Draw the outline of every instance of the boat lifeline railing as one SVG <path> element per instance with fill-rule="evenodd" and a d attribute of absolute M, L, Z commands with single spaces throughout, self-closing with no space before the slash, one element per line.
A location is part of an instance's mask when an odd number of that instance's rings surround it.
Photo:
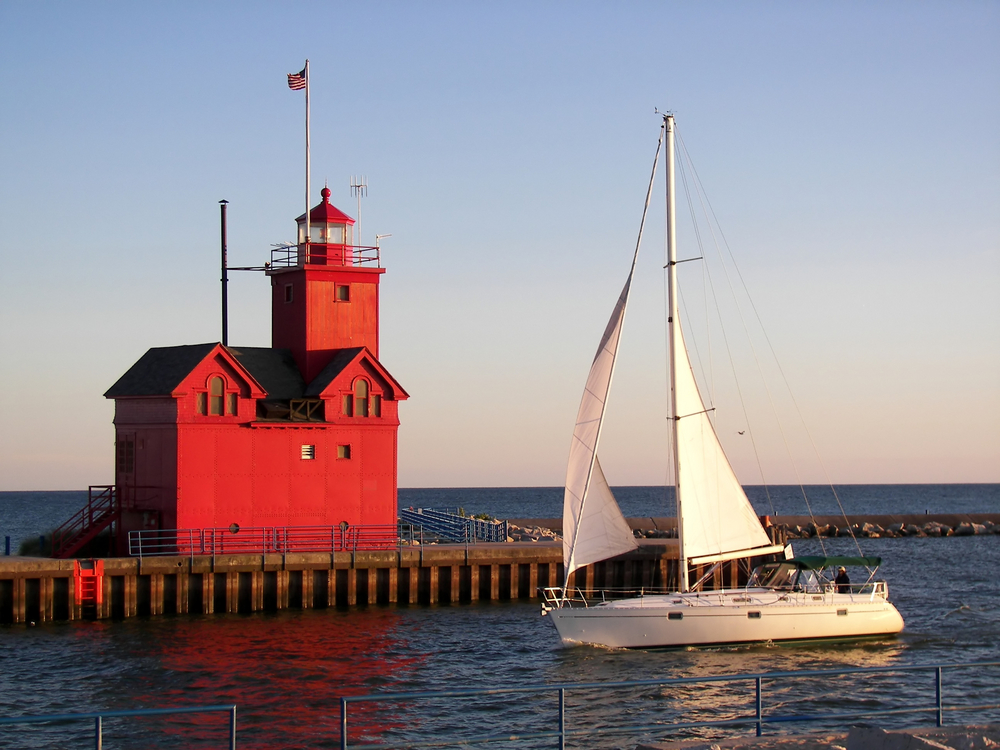
<path fill-rule="evenodd" d="M 671 595 L 678 594 L 677 589 L 644 586 L 640 587 L 611 588 L 549 587 L 541 589 L 545 606 L 551 608 L 555 607 L 579 605 L 586 607 L 612 601 L 656 595 Z M 819 589 L 775 588 L 756 589 L 783 593 L 828 594 L 843 593 L 866 598 L 871 602 L 878 598 L 888 600 L 888 586 L 886 581 L 871 581 L 861 584 L 840 584 L 826 583 Z M 710 589 L 691 593 L 705 596 L 705 605 L 717 600 L 710 598 L 714 594 L 725 594 L 739 597 L 748 596 L 756 591 L 753 587 L 743 587 L 715 590 Z M 683 599 L 684 604 L 700 603 L 697 597 L 688 596 Z M 801 604 L 813 604 L 813 601 L 802 601 Z M 795 604 L 797 601 L 789 600 L 788 604 Z"/>
<path fill-rule="evenodd" d="M 607 588 L 588 588 L 572 587 L 565 589 L 561 587 L 547 587 L 541 589 L 545 605 L 550 608 L 575 604 L 580 604 L 587 607 L 609 601 L 614 601 L 656 595 L 663 595 L 676 594 L 676 590 L 665 588 L 645 586 L 641 587 Z"/>
<path fill-rule="evenodd" d="M 1000 661 L 989 662 L 754 673 L 625 681 L 538 685 L 509 688 L 478 689 L 376 694 L 340 697 L 340 748 L 346 750 L 350 747 L 378 750 L 403 746 L 410 748 L 481 744 L 550 739 L 559 750 L 565 750 L 567 739 L 613 734 L 620 740 L 625 732 L 649 735 L 679 730 L 718 727 L 755 726 L 756 736 L 763 736 L 765 725 L 817 722 L 841 724 L 846 720 L 921 714 L 933 715 L 936 727 L 944 726 L 946 713 L 960 711 L 987 711 L 1000 709 L 1000 702 L 968 705 L 945 702 L 944 670 L 975 670 L 980 677 L 982 669 L 1000 667 Z M 516 711 L 504 712 L 509 730 L 502 733 L 443 738 L 440 727 L 434 728 L 435 739 L 421 740 L 409 734 L 404 738 L 395 737 L 387 743 L 349 743 L 348 709 L 351 704 L 386 702 L 406 703 L 411 708 L 414 701 L 452 699 L 480 700 L 490 696 L 509 696 L 513 699 L 555 697 L 547 723 L 553 728 L 519 731 L 508 723 Z M 743 695 L 752 704 L 743 715 L 699 721 L 640 723 L 577 728 L 571 727 L 567 707 L 567 696 L 600 691 L 605 705 L 612 692 L 637 688 L 676 686 L 707 686 L 721 683 L 746 685 Z M 823 677 L 823 698 L 830 690 L 829 678 L 848 675 L 907 674 L 930 672 L 935 699 L 923 704 L 908 695 L 901 706 L 881 709 L 867 707 L 858 710 L 797 713 L 789 710 L 790 682 Z M 775 710 L 767 711 L 765 688 L 773 683 Z M 533 699 L 530 715 L 536 719 L 541 715 L 543 703 Z M 995 693 L 997 681 L 982 678 L 976 687 L 992 686 Z M 649 707 L 654 694 L 644 690 L 642 703 Z M 584 709 L 593 702 L 583 699 L 579 705 Z M 618 713 L 623 716 L 636 716 L 635 711 Z M 914 688 L 914 681 L 907 678 L 906 687 Z M 687 714 L 691 709 L 686 705 L 683 710 Z"/>
<path fill-rule="evenodd" d="M 103 750 L 104 720 L 111 718 L 127 718 L 161 716 L 167 715 L 224 712 L 229 713 L 228 746 L 229 750 L 236 750 L 237 726 L 237 705 L 213 705 L 209 706 L 157 709 L 143 709 L 72 714 L 59 714 L 9 717 L 0 717 L 0 726 L 7 725 L 62 723 L 85 721 L 92 721 L 94 726 L 94 746 L 96 750 Z M 204 737 L 204 729 L 201 729 L 200 737 Z"/>
<path fill-rule="evenodd" d="M 336 526 L 264 527 L 240 527 L 235 524 L 227 528 L 145 530 L 129 532 L 129 554 L 136 557 L 167 556 L 186 556 L 190 557 L 225 554 L 285 554 L 303 552 L 322 552 L 388 550 L 422 543 L 422 530 L 410 524 L 354 525 L 343 523 Z"/>

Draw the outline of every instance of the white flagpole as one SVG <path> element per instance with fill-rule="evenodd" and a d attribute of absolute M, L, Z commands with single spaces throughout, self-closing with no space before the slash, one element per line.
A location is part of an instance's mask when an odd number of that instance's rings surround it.
<path fill-rule="evenodd" d="M 306 153 L 305 217 L 305 262 L 310 262 L 309 256 L 310 252 L 309 244 L 311 240 L 310 213 L 311 202 L 310 197 L 311 164 L 310 151 L 310 104 L 309 93 L 310 89 L 309 78 L 309 59 L 305 60 L 305 84 L 306 130 L 305 135 Z"/>

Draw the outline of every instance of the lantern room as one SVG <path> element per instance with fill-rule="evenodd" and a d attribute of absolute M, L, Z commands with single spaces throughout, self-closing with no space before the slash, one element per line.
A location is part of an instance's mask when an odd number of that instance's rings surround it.
<path fill-rule="evenodd" d="M 300 263 L 320 265 L 354 265 L 353 232 L 354 219 L 345 214 L 330 203 L 331 190 L 325 186 L 321 192 L 322 201 L 309 212 L 308 231 L 305 213 L 296 219 Z"/>

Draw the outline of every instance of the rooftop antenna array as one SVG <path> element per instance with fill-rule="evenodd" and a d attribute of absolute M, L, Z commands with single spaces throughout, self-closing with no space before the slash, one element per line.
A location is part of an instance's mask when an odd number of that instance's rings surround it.
<path fill-rule="evenodd" d="M 350 185 L 352 193 L 357 199 L 357 234 L 355 238 L 356 245 L 362 246 L 361 235 L 361 198 L 367 196 L 367 184 L 365 176 L 352 176 Z"/>

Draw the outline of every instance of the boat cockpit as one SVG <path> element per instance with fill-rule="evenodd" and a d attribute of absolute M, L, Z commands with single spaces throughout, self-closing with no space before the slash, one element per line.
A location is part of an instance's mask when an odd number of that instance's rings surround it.
<path fill-rule="evenodd" d="M 761 588 L 774 590 L 813 593 L 821 593 L 831 590 L 836 584 L 823 574 L 826 569 L 834 570 L 839 566 L 862 566 L 868 570 L 868 581 L 862 586 L 849 586 L 849 591 L 858 592 L 865 586 L 870 585 L 882 559 L 875 557 L 801 557 L 760 565 L 753 570 L 747 584 L 747 588 Z"/>
<path fill-rule="evenodd" d="M 747 588 L 760 588 L 787 591 L 799 591 L 817 593 L 822 593 L 825 584 L 831 583 L 812 570 L 800 568 L 791 562 L 780 562 L 761 565 L 754 569 L 747 584 Z"/>

